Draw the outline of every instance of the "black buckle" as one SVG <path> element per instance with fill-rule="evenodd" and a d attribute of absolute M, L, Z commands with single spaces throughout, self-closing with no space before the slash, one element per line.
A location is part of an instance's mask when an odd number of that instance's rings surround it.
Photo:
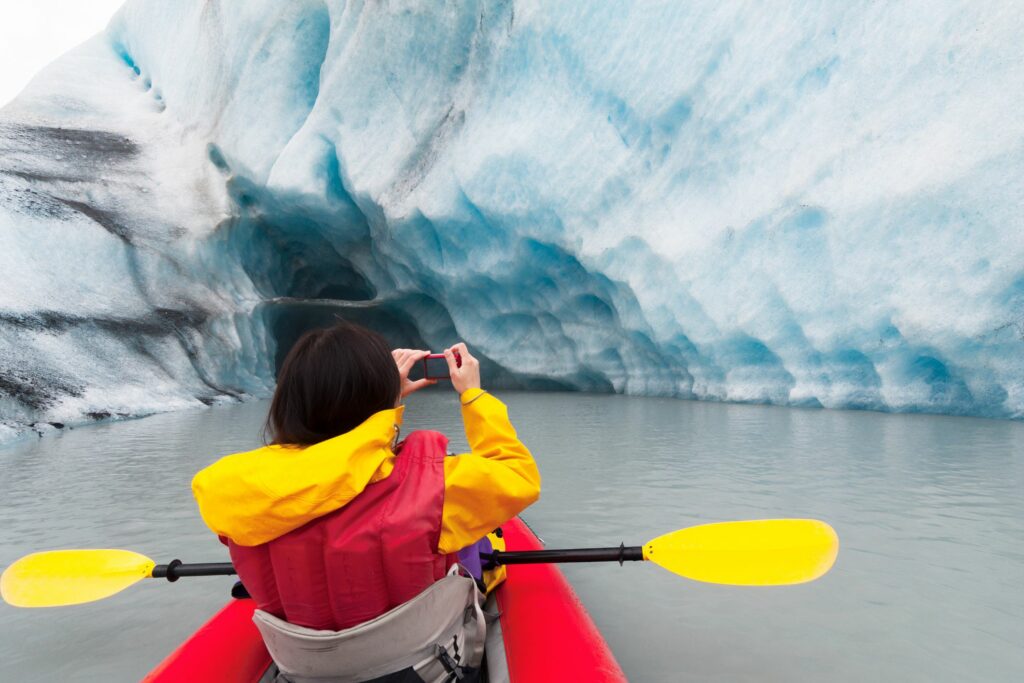
<path fill-rule="evenodd" d="M 462 681 L 465 677 L 462 667 L 449 655 L 447 650 L 439 643 L 436 647 L 436 656 L 449 676 L 449 680 Z M 456 646 L 456 655 L 457 653 L 457 644 Z"/>

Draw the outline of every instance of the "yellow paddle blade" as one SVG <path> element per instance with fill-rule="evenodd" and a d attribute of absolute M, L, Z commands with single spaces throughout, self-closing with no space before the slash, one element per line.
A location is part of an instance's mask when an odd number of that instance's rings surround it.
<path fill-rule="evenodd" d="M 839 544 L 835 531 L 825 522 L 807 519 L 777 519 L 714 523 L 685 528 L 653 539 L 643 546 L 643 557 L 676 574 L 699 581 L 722 584 L 760 586 L 796 584 L 811 581 L 825 574 L 835 562 Z"/>
<path fill-rule="evenodd" d="M 0 578 L 0 594 L 7 603 L 20 607 L 43 607 L 79 604 L 102 599 L 115 594 L 144 578 L 150 577 L 155 563 L 143 555 L 126 550 L 99 549 L 95 550 L 63 550 L 35 553 L 21 558 L 5 570 Z"/>

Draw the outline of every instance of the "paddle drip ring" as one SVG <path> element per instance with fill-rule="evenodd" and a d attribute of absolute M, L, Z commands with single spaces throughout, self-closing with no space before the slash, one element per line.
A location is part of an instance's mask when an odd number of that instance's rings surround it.
<path fill-rule="evenodd" d="M 170 582 L 175 582 L 180 578 L 176 572 L 177 567 L 181 566 L 182 562 L 178 559 L 174 559 L 168 563 L 166 573 L 166 579 Z"/>

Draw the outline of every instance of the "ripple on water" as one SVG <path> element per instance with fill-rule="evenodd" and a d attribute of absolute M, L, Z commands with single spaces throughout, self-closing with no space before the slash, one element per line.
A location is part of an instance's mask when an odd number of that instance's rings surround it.
<path fill-rule="evenodd" d="M 1024 571 L 1024 423 L 941 417 L 791 409 L 607 396 L 511 393 L 503 395 L 520 435 L 537 457 L 544 480 L 543 498 L 525 516 L 551 546 L 638 544 L 659 534 L 694 523 L 760 517 L 805 516 L 829 520 L 841 535 L 842 549 L 835 569 L 820 581 L 803 586 L 761 590 L 713 586 L 679 579 L 654 566 L 573 566 L 565 569 L 632 679 L 644 681 L 707 680 L 861 681 L 1016 680 L 1024 668 L 1024 592 L 1020 587 Z M 223 560 L 226 553 L 198 518 L 188 485 L 194 472 L 224 453 L 255 447 L 266 406 L 256 402 L 83 428 L 0 449 L 1 564 L 40 548 L 98 546 L 134 548 L 156 559 Z M 227 599 L 228 578 L 144 583 L 108 601 L 69 610 L 22 611 L 0 606 L 0 662 L 11 680 L 137 680 Z M 455 451 L 467 449 L 455 396 L 432 390 L 411 397 L 404 432 L 428 426 L 450 434 Z"/>

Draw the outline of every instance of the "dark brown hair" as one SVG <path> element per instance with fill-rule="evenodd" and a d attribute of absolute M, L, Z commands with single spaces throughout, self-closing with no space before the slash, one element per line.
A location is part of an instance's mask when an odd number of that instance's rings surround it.
<path fill-rule="evenodd" d="M 267 426 L 274 444 L 308 446 L 350 431 L 376 412 L 394 407 L 400 395 L 400 377 L 386 340 L 378 334 L 355 324 L 342 322 L 329 328 L 309 331 L 298 340 L 287 355 L 278 373 L 277 384 L 268 415 Z"/>

